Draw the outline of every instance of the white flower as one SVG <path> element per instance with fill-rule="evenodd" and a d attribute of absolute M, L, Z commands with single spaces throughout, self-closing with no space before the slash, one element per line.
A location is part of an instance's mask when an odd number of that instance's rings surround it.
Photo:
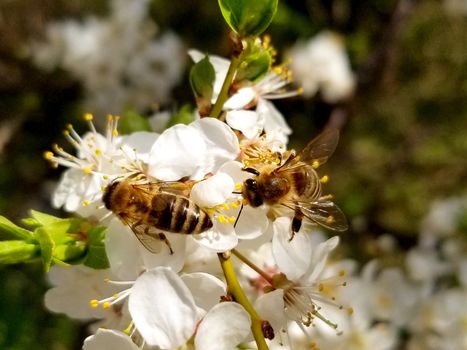
<path fill-rule="evenodd" d="M 198 205 L 204 208 L 211 216 L 213 223 L 213 228 L 192 237 L 199 243 L 204 246 L 217 252 L 221 252 L 233 249 L 238 243 L 238 239 L 253 239 L 259 236 L 266 231 L 269 221 L 266 215 L 267 208 L 263 207 L 258 208 L 254 208 L 247 206 L 241 208 L 242 199 L 240 195 L 233 193 L 235 189 L 235 185 L 240 183 L 249 175 L 241 171 L 242 166 L 241 163 L 234 161 L 224 163 L 217 173 L 203 181 L 194 185 L 191 194 L 191 199 Z"/>
<path fill-rule="evenodd" d="M 397 326 L 405 326 L 411 318 L 416 307 L 422 291 L 413 284 L 409 282 L 400 269 L 396 268 L 390 268 L 384 269 L 377 275 L 377 262 L 372 262 L 365 267 L 360 286 L 361 290 L 366 290 L 368 310 L 375 319 L 387 321 Z"/>
<path fill-rule="evenodd" d="M 67 267 L 53 266 L 50 271 L 48 277 L 53 287 L 46 292 L 45 297 L 45 304 L 48 309 L 57 313 L 64 313 L 68 316 L 75 319 L 86 320 L 104 318 L 109 312 L 103 309 L 97 309 L 89 307 L 89 301 L 98 297 L 102 297 L 114 294 L 123 288 L 103 282 L 110 276 L 110 270 L 97 270 L 81 266 L 71 266 Z"/>
<path fill-rule="evenodd" d="M 165 349 L 174 349 L 184 344 L 194 334 L 195 348 L 206 350 L 231 350 L 249 334 L 251 322 L 249 316 L 240 305 L 231 302 L 217 303 L 219 297 L 225 293 L 225 286 L 215 278 L 207 274 L 198 273 L 195 277 L 187 275 L 189 286 L 193 288 L 191 292 L 184 280 L 184 276 L 179 277 L 168 268 L 157 268 L 147 272 L 140 276 L 132 288 L 129 300 L 129 309 L 137 329 L 149 345 L 155 345 Z M 197 325 L 201 319 L 201 324 Z"/>
<path fill-rule="evenodd" d="M 223 108 L 231 111 L 227 113 L 226 122 L 234 129 L 239 130 L 249 139 L 259 136 L 262 131 L 280 134 L 282 140 L 286 143 L 292 131 L 281 114 L 268 99 L 276 99 L 285 98 L 298 95 L 301 91 L 286 89 L 290 82 L 290 76 L 285 69 L 278 68 L 269 72 L 266 76 L 250 86 L 241 88 L 226 101 Z M 216 56 L 208 56 L 214 68 L 216 75 L 213 91 L 212 103 L 216 101 L 227 72 L 230 62 L 226 59 Z M 204 58 L 203 54 L 195 50 L 190 50 L 189 55 L 196 62 Z M 255 113 L 252 111 L 244 111 L 256 105 Z"/>
<path fill-rule="evenodd" d="M 311 234 L 298 233 L 293 240 L 289 242 L 288 235 L 290 224 L 290 218 L 283 217 L 275 220 L 273 224 L 274 235 L 272 245 L 272 252 L 278 268 L 282 272 L 284 277 L 273 277 L 275 290 L 259 297 L 256 303 L 257 309 L 261 316 L 269 321 L 275 330 L 286 329 L 288 321 L 294 321 L 301 327 L 307 327 L 314 323 L 316 317 L 336 330 L 337 325 L 325 318 L 320 311 L 323 304 L 334 305 L 339 308 L 343 307 L 335 303 L 336 287 L 344 285 L 342 278 L 344 274 L 340 274 L 334 278 L 320 279 L 329 253 L 337 246 L 339 241 L 338 237 L 334 237 L 324 242 L 314 245 Z"/>
<path fill-rule="evenodd" d="M 72 155 L 55 144 L 53 152 L 45 152 L 45 157 L 55 166 L 61 165 L 69 168 L 63 175 L 52 198 L 52 202 L 55 207 L 62 207 L 68 211 L 77 211 L 81 207 L 100 200 L 102 196 L 102 189 L 112 177 L 123 176 L 143 171 L 143 161 L 147 159 L 147 153 L 159 134 L 154 133 L 140 132 L 127 136 L 119 137 L 117 131 L 118 117 L 108 116 L 108 122 L 105 136 L 97 132 L 92 122 L 93 116 L 86 113 L 85 118 L 88 122 L 91 131 L 87 133 L 82 137 L 77 134 L 71 125 L 65 131 L 66 138 L 77 151 L 77 156 Z"/>
<path fill-rule="evenodd" d="M 240 151 L 237 137 L 227 125 L 214 118 L 204 118 L 187 125 L 178 124 L 168 129 L 162 134 L 154 144 L 149 155 L 149 167 L 148 171 L 150 175 L 160 180 L 178 180 L 186 176 L 196 180 L 204 178 L 206 174 L 215 172 L 226 161 L 235 159 L 238 155 Z"/>
<path fill-rule="evenodd" d="M 325 31 L 319 34 L 305 43 L 297 43 L 291 50 L 290 55 L 292 59 L 291 68 L 298 82 L 302 85 L 305 97 L 310 97 L 316 94 L 319 90 L 322 94 L 324 100 L 330 103 L 334 103 L 349 97 L 353 92 L 356 84 L 354 75 L 351 70 L 349 61 L 347 56 L 341 39 L 334 33 Z"/>
<path fill-rule="evenodd" d="M 90 336 L 85 339 L 83 346 L 83 350 L 136 350 L 140 349 L 132 340 L 129 336 L 124 333 L 117 331 L 109 329 L 98 329 L 96 334 Z"/>
<path fill-rule="evenodd" d="M 172 88 L 178 83 L 182 75 L 185 59 L 182 43 L 174 33 L 165 33 L 156 38 L 157 27 L 149 15 L 149 0 L 111 0 L 110 5 L 111 9 L 108 17 L 87 17 L 80 21 L 71 20 L 51 23 L 47 28 L 47 40 L 43 43 L 34 42 L 30 45 L 32 57 L 36 65 L 48 71 L 59 67 L 68 71 L 77 79 L 81 81 L 86 93 L 85 100 L 86 109 L 99 113 L 110 113 L 121 114 L 128 105 L 140 111 L 149 108 L 155 103 L 168 102 Z"/>

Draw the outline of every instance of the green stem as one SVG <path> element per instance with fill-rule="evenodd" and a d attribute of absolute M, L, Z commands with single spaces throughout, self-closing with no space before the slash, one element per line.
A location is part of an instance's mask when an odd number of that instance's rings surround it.
<path fill-rule="evenodd" d="M 258 350 L 269 350 L 264 337 L 262 327 L 263 320 L 260 317 L 254 308 L 251 304 L 239 283 L 230 257 L 225 258 L 224 254 L 219 253 L 218 256 L 221 266 L 225 276 L 229 291 L 237 302 L 242 305 L 249 314 L 252 322 L 251 329 L 258 348 Z"/>
<path fill-rule="evenodd" d="M 240 63 L 240 59 L 237 57 L 233 57 L 230 64 L 225 78 L 220 92 L 216 101 L 210 113 L 210 117 L 219 118 L 224 104 L 227 100 L 229 96 L 228 95 L 229 90 L 234 78 L 235 74 Z"/>

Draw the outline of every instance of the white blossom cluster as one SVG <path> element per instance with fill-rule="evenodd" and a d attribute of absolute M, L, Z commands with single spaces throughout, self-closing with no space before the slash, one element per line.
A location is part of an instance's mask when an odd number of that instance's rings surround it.
<path fill-rule="evenodd" d="M 45 294 L 46 306 L 52 311 L 61 312 L 78 319 L 99 319 L 92 327 L 93 335 L 86 339 L 83 349 L 136 349 L 140 348 L 177 349 L 183 346 L 206 350 L 229 350 L 252 341 L 250 314 L 239 304 L 231 300 L 219 266 L 218 253 L 238 250 L 263 273 L 253 270 L 237 261 L 238 277 L 260 317 L 272 327 L 275 335 L 269 346 L 280 343 L 288 348 L 289 324 L 296 324 L 308 335 L 310 326 L 321 322 L 335 334 L 341 332 L 338 326 L 322 312 L 327 307 L 340 313 L 351 314 L 352 308 L 339 302 L 335 296 L 337 290 L 345 286 L 345 270 L 326 268 L 327 256 L 338 246 L 338 237 L 325 239 L 306 225 L 290 240 L 293 210 L 272 213 L 266 205 L 254 207 L 246 203 L 241 192 L 244 181 L 254 175 L 242 170 L 247 166 L 279 166 L 291 131 L 281 113 L 275 108 L 270 99 L 295 95 L 298 91 L 288 91 L 288 75 L 276 70 L 269 73 L 254 84 L 241 87 L 224 105 L 225 122 L 212 118 L 198 118 L 189 125 L 178 124 L 162 132 L 138 132 L 121 136 L 117 132 L 118 117 L 109 115 L 106 133 L 100 134 L 94 126 L 92 114 L 85 115 L 90 131 L 80 137 L 70 124 L 64 134 L 77 151 L 74 156 L 57 145 L 44 156 L 54 164 L 69 167 L 63 174 L 52 199 L 54 205 L 91 220 L 99 220 L 108 227 L 104 242 L 111 269 L 104 271 L 96 271 L 83 267 L 53 267 L 51 274 L 52 289 Z M 188 198 L 210 215 L 213 227 L 196 235 L 165 233 L 171 247 L 155 254 L 148 251 L 135 236 L 131 228 L 106 209 L 102 202 L 103 192 L 114 179 L 141 176 L 163 182 L 182 181 L 193 184 Z M 218 95 L 229 62 L 218 57 L 210 57 L 216 72 L 214 95 Z M 202 56 L 194 50 L 191 54 L 195 61 Z"/>
<path fill-rule="evenodd" d="M 35 42 L 30 45 L 31 56 L 37 66 L 48 71 L 58 68 L 64 69 L 82 83 L 85 91 L 85 108 L 101 114 L 110 113 L 119 114 L 130 107 L 140 111 L 147 109 L 154 105 L 169 102 L 173 88 L 179 81 L 183 73 L 186 56 L 180 39 L 172 32 L 163 33 L 156 38 L 157 26 L 148 16 L 149 0 L 110 0 L 110 14 L 104 18 L 90 16 L 80 20 L 71 20 L 50 23 L 47 28 L 46 40 L 42 42 Z"/>
<path fill-rule="evenodd" d="M 336 103 L 351 97 L 356 87 L 356 78 L 351 69 L 349 60 L 344 45 L 343 38 L 339 37 L 336 33 L 328 31 L 324 31 L 305 42 L 301 41 L 295 44 L 289 53 L 291 60 L 291 68 L 294 74 L 295 79 L 303 88 L 303 93 L 305 97 L 311 97 L 320 91 L 323 100 L 329 103 Z"/>

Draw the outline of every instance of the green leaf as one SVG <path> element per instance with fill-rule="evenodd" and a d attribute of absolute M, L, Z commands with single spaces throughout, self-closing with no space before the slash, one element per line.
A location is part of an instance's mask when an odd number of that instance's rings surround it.
<path fill-rule="evenodd" d="M 246 80 L 254 82 L 260 79 L 265 76 L 268 72 L 271 66 L 272 58 L 269 50 L 262 50 L 262 51 L 249 55 L 243 59 L 240 65 L 235 78 L 236 82 Z"/>
<path fill-rule="evenodd" d="M 41 250 L 41 256 L 43 263 L 45 272 L 49 271 L 52 261 L 53 254 L 55 246 L 55 244 L 50 234 L 42 227 L 36 228 L 35 234 L 40 246 Z"/>
<path fill-rule="evenodd" d="M 15 240 L 11 241 L 0 241 L 0 264 L 12 264 L 24 262 L 27 262 L 38 257 L 40 253 L 40 248 L 37 244 L 28 243 L 22 240 Z"/>
<path fill-rule="evenodd" d="M 208 56 L 205 57 L 193 65 L 191 69 L 189 78 L 191 86 L 196 97 L 201 97 L 210 102 L 212 96 L 213 90 L 213 86 L 215 78 L 215 71 L 213 66 L 209 60 Z"/>
<path fill-rule="evenodd" d="M 88 249 L 87 254 L 84 260 L 84 265 L 95 269 L 104 269 L 110 267 L 109 262 L 106 254 L 104 240 L 106 232 L 106 227 L 92 227 L 88 232 Z"/>
<path fill-rule="evenodd" d="M 139 131 L 152 131 L 150 124 L 147 118 L 139 114 L 133 110 L 126 110 L 123 117 L 119 122 L 118 129 L 121 134 L 128 134 Z"/>
<path fill-rule="evenodd" d="M 8 239 L 8 235 L 10 235 L 10 238 L 16 238 L 20 239 L 27 240 L 32 238 L 32 232 L 18 226 L 6 218 L 2 216 L 0 216 L 0 230 L 4 232 L 7 236 L 5 238 L 2 234 L 0 237 L 3 239 Z"/>
<path fill-rule="evenodd" d="M 59 260 L 63 262 L 72 264 L 81 263 L 83 258 L 85 257 L 86 251 L 86 245 L 82 242 L 73 241 L 68 244 L 56 245 L 56 246 L 53 252 L 53 258 Z"/>
<path fill-rule="evenodd" d="M 278 0 L 219 0 L 219 5 L 224 18 L 233 31 L 235 31 L 240 37 L 257 36 L 264 32 L 271 22 L 277 10 Z"/>
<path fill-rule="evenodd" d="M 56 222 L 64 220 L 64 219 L 53 216 L 48 214 L 33 210 L 30 211 L 32 217 L 25 219 L 21 220 L 26 224 L 33 227 L 46 226 Z"/>

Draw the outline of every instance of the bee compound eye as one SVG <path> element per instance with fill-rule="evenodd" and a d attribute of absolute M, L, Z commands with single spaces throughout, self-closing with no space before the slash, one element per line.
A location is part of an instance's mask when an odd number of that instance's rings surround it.
<path fill-rule="evenodd" d="M 257 184 L 256 180 L 250 178 L 246 180 L 245 179 L 245 183 L 247 187 L 247 188 L 251 189 L 255 189 L 257 188 Z"/>

